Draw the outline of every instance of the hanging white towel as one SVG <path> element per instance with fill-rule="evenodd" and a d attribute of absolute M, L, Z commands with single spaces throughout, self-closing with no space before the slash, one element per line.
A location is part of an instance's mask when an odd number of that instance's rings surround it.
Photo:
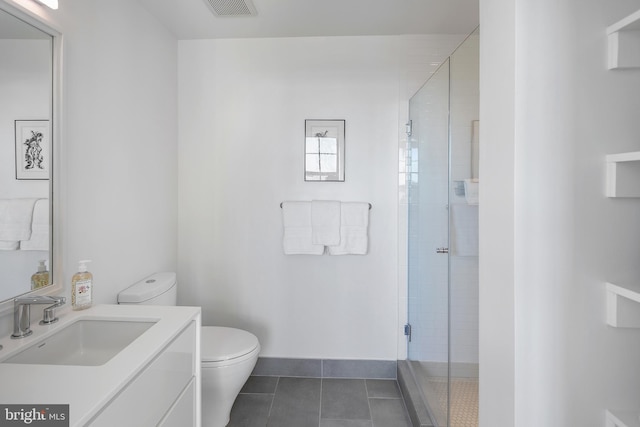
<path fill-rule="evenodd" d="M 464 182 L 465 196 L 467 204 L 472 205 L 479 205 L 479 181 L 476 179 L 465 179 Z"/>
<path fill-rule="evenodd" d="M 341 205 L 341 211 L 340 240 L 339 244 L 327 247 L 330 255 L 344 255 L 348 254 L 363 255 L 367 254 L 368 248 L 369 204 L 360 202 L 343 202 Z"/>
<path fill-rule="evenodd" d="M 30 239 L 20 241 L 20 250 L 49 250 L 49 199 L 38 199 L 35 204 L 34 208 L 32 226 L 32 231 Z"/>
<path fill-rule="evenodd" d="M 16 199 L 0 199 L 0 240 L 9 241 L 13 241 L 28 240 L 31 236 L 31 230 L 34 206 L 37 199 L 25 198 L 18 198 Z"/>
<path fill-rule="evenodd" d="M 6 241 L 0 240 L 0 250 L 12 250 L 10 251 L 18 250 L 20 247 L 20 242 L 18 241 Z"/>
<path fill-rule="evenodd" d="M 452 254 L 459 256 L 478 256 L 479 250 L 478 205 L 451 204 L 452 212 Z"/>
<path fill-rule="evenodd" d="M 312 238 L 312 243 L 326 246 L 337 245 L 340 243 L 341 235 L 340 236 L 341 216 L 341 203 L 338 201 L 327 201 L 315 200 L 311 202 L 311 216 Z"/>
<path fill-rule="evenodd" d="M 311 210 L 311 202 L 284 201 L 282 206 L 284 233 L 283 240 L 283 247 L 285 255 L 302 254 L 322 255 L 324 252 L 324 245 L 316 245 L 312 243 Z"/>

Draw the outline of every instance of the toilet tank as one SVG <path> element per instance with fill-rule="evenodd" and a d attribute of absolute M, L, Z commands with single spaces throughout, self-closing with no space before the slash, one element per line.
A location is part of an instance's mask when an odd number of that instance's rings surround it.
<path fill-rule="evenodd" d="M 135 304 L 154 305 L 175 306 L 177 303 L 177 287 L 176 274 L 173 272 L 162 272 L 155 273 L 136 283 L 122 291 L 118 295 L 118 304 Z"/>

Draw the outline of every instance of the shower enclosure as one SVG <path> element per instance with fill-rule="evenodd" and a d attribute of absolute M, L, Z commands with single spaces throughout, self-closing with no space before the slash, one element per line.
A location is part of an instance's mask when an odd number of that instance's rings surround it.
<path fill-rule="evenodd" d="M 476 427 L 478 422 L 478 203 L 479 173 L 478 169 L 479 91 L 479 31 L 475 30 L 410 100 L 408 191 L 409 208 L 408 229 L 408 308 L 409 318 L 408 363 L 434 427 Z"/>

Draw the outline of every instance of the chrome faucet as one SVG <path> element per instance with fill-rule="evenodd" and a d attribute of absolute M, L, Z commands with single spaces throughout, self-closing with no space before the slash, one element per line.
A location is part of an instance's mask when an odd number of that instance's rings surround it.
<path fill-rule="evenodd" d="M 10 338 L 16 339 L 28 336 L 33 332 L 30 328 L 30 308 L 31 304 L 53 304 L 43 310 L 43 320 L 39 323 L 44 324 L 55 323 L 58 319 L 55 315 L 55 309 L 63 305 L 66 301 L 65 297 L 57 296 L 26 296 L 14 299 L 14 331 Z"/>

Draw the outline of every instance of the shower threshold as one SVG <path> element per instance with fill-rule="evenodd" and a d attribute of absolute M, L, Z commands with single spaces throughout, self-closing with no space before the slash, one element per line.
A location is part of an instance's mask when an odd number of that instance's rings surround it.
<path fill-rule="evenodd" d="M 448 388 L 446 369 L 442 368 L 442 364 L 414 361 L 407 361 L 415 383 L 419 389 L 419 399 L 422 399 L 431 420 L 430 421 L 418 420 L 417 417 L 411 417 L 415 427 L 425 427 L 431 425 L 435 427 L 478 427 L 478 388 L 477 365 L 462 365 L 462 369 L 451 369 L 457 375 L 452 377 Z M 450 397 L 449 424 L 447 424 L 447 397 L 449 391 Z M 415 396 L 411 397 L 415 402 Z"/>

